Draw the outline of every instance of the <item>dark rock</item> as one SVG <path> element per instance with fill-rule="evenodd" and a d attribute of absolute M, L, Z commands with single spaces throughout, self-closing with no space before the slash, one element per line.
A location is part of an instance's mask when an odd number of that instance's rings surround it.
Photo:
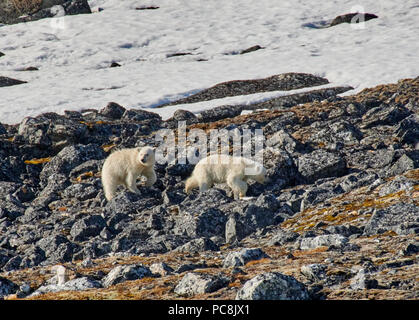
<path fill-rule="evenodd" d="M 27 83 L 26 81 L 23 81 L 6 77 L 0 76 L 0 87 L 3 87 L 17 85 Z"/>
<path fill-rule="evenodd" d="M 112 62 L 110 66 L 110 68 L 118 67 L 122 67 L 121 66 L 120 64 L 116 62 Z"/>
<path fill-rule="evenodd" d="M 396 130 L 396 135 L 400 138 L 400 142 L 404 144 L 406 143 L 409 144 L 414 144 L 418 142 L 419 140 L 419 119 L 418 115 L 414 114 L 409 116 L 404 119 L 397 125 Z"/>
<path fill-rule="evenodd" d="M 223 287 L 227 286 L 229 282 L 228 278 L 222 275 L 217 275 L 215 276 L 207 274 L 197 273 L 192 273 L 190 272 L 185 275 L 175 288 L 174 291 L 178 295 L 187 297 L 196 295 L 197 294 L 208 293 L 216 291 Z"/>
<path fill-rule="evenodd" d="M 243 239 L 244 238 L 249 234 L 248 228 L 242 222 L 238 213 L 234 213 L 229 216 L 229 217 L 226 223 L 225 230 L 225 242 L 229 244 L 232 244 Z"/>
<path fill-rule="evenodd" d="M 75 241 L 82 241 L 86 240 L 91 237 L 98 236 L 102 229 L 106 227 L 106 222 L 101 216 L 97 215 L 94 215 L 83 218 L 75 223 L 74 224 L 69 232 Z"/>
<path fill-rule="evenodd" d="M 338 177 L 344 175 L 346 172 L 346 162 L 344 158 L 334 153 L 329 152 L 319 149 L 321 150 L 316 150 L 309 154 L 305 154 L 298 158 L 298 170 L 308 183 L 313 183 L 318 179 L 330 177 Z"/>
<path fill-rule="evenodd" d="M 225 268 L 232 267 L 243 266 L 250 261 L 263 259 L 264 258 L 269 258 L 269 257 L 262 249 L 258 248 L 245 248 L 237 252 L 230 252 L 226 257 L 223 262 L 223 267 Z"/>
<path fill-rule="evenodd" d="M 202 237 L 202 238 L 195 239 L 175 249 L 174 252 L 182 252 L 194 254 L 192 253 L 198 253 L 206 251 L 219 251 L 220 249 L 213 241 L 207 238 Z"/>
<path fill-rule="evenodd" d="M 143 6 L 139 7 L 136 7 L 135 10 L 154 10 L 160 8 L 157 6 Z"/>
<path fill-rule="evenodd" d="M 294 277 L 285 275 L 277 272 L 267 272 L 258 275 L 245 283 L 241 289 L 237 293 L 236 300 L 309 300 L 309 295 L 307 289 L 301 282 L 297 281 Z"/>
<path fill-rule="evenodd" d="M 112 269 L 102 281 L 104 287 L 108 287 L 112 285 L 130 280 L 135 280 L 140 279 L 146 277 L 150 277 L 153 275 L 150 269 L 146 267 L 141 264 L 137 264 L 135 265 L 121 265 L 116 267 Z"/>
<path fill-rule="evenodd" d="M 192 55 L 192 53 L 188 52 L 179 52 L 175 53 L 167 54 L 166 57 L 167 58 L 182 56 L 188 55 Z"/>
<path fill-rule="evenodd" d="M 126 110 L 122 116 L 122 119 L 140 122 L 146 120 L 154 119 L 161 120 L 161 116 L 159 114 L 139 109 L 129 109 L 131 110 Z"/>
<path fill-rule="evenodd" d="M 19 286 L 13 282 L 5 278 L 1 277 L 0 278 L 0 300 L 3 300 L 5 296 L 7 296 L 11 294 L 13 294 L 18 290 Z"/>
<path fill-rule="evenodd" d="M 118 104 L 114 102 L 109 102 L 106 107 L 105 107 L 99 111 L 100 114 L 106 117 L 113 119 L 120 119 L 126 111 L 126 109 Z"/>
<path fill-rule="evenodd" d="M 221 106 L 200 112 L 197 116 L 199 120 L 199 122 L 211 122 L 221 120 L 227 118 L 232 118 L 241 114 L 241 113 L 244 108 L 244 106 L 237 105 L 233 106 L 225 105 L 226 106 Z"/>
<path fill-rule="evenodd" d="M 134 214 L 153 207 L 160 204 L 161 195 L 160 191 L 152 187 L 141 187 L 138 194 L 127 191 L 123 191 L 119 193 L 110 201 L 106 204 L 105 208 L 105 212 L 107 216 L 118 213 L 127 214 Z"/>
<path fill-rule="evenodd" d="M 402 255 L 412 255 L 418 253 L 419 253 L 419 245 L 417 244 L 409 243 L 408 245 L 404 247 L 401 251 Z"/>
<path fill-rule="evenodd" d="M 375 209 L 370 219 L 366 225 L 364 230 L 364 234 L 367 235 L 381 234 L 387 231 L 393 231 L 400 235 L 407 234 L 419 234 L 419 217 L 418 219 L 419 208 L 415 204 L 407 203 L 397 203 L 386 208 L 379 209 Z"/>
<path fill-rule="evenodd" d="M 195 114 L 191 112 L 186 110 L 179 109 L 175 111 L 173 115 L 170 119 L 166 120 L 167 126 L 168 128 L 173 129 L 177 128 L 180 121 L 185 121 L 186 125 L 188 125 L 193 124 L 198 122 L 198 118 Z"/>
<path fill-rule="evenodd" d="M 256 46 L 253 46 L 249 48 L 245 49 L 241 51 L 240 50 L 240 54 L 244 54 L 248 53 L 262 49 L 264 48 L 258 45 L 254 45 Z"/>
<path fill-rule="evenodd" d="M 400 107 L 396 105 L 391 106 L 383 104 L 378 107 L 369 110 L 362 118 L 362 123 L 361 128 L 365 129 L 381 125 L 395 125 L 402 120 L 410 115 L 410 111 L 404 107 Z"/>
<path fill-rule="evenodd" d="M 295 232 L 281 229 L 280 229 L 276 231 L 276 232 L 271 238 L 268 244 L 269 245 L 279 245 L 281 246 L 288 243 L 291 243 L 297 240 L 299 236 L 299 234 Z"/>
<path fill-rule="evenodd" d="M 313 86 L 320 85 L 329 83 L 327 79 L 308 74 L 300 73 L 284 73 L 286 74 L 275 75 L 264 79 L 246 80 L 234 80 L 218 84 L 186 98 L 170 103 L 170 105 L 192 103 L 202 101 L 206 101 L 214 99 L 218 99 L 230 96 L 234 96 L 246 94 L 251 94 L 261 92 L 283 90 L 290 90 Z"/>
<path fill-rule="evenodd" d="M 106 155 L 103 150 L 99 146 L 95 145 L 82 145 L 73 145 L 66 147 L 57 154 L 51 161 L 46 164 L 40 174 L 41 186 L 46 186 L 47 179 L 54 174 L 58 173 L 63 174 L 68 176 L 72 169 L 89 160 L 96 159 L 102 159 L 106 157 Z"/>
<path fill-rule="evenodd" d="M 358 13 L 350 13 L 338 16 L 331 21 L 330 26 L 334 26 L 343 23 L 358 23 L 366 21 L 377 18 L 379 17 L 375 15 L 368 13 L 362 13 L 356 12 Z"/>
<path fill-rule="evenodd" d="M 72 257 L 73 251 L 75 247 L 71 242 L 67 240 L 67 238 L 61 235 L 53 235 L 41 239 L 35 244 L 38 246 L 44 251 L 47 258 L 51 263 L 64 262 L 71 261 Z"/>

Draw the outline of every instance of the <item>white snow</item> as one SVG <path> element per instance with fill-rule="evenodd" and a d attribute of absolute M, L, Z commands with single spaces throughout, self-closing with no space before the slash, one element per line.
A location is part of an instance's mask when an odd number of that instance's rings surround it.
<path fill-rule="evenodd" d="M 305 72 L 325 77 L 334 85 L 350 85 L 356 89 L 345 94 L 353 94 L 365 88 L 419 75 L 419 43 L 417 35 L 419 24 L 419 6 L 417 0 L 398 2 L 390 0 L 351 1 L 347 0 L 324 1 L 220 0 L 178 0 L 144 1 L 95 0 L 88 2 L 96 12 L 99 6 L 105 10 L 88 15 L 68 16 L 0 27 L 0 51 L 7 54 L 0 58 L 0 75 L 28 81 L 27 84 L 0 88 L 0 123 L 18 123 L 26 116 L 33 116 L 49 111 L 61 113 L 65 110 L 79 110 L 89 108 L 101 109 L 112 100 L 127 108 L 153 108 L 165 102 L 179 99 L 224 81 L 262 78 L 286 72 Z M 283 95 L 284 91 L 228 98 L 192 104 L 152 109 L 167 119 L 177 108 L 188 109 L 194 112 L 229 103 L 251 103 L 269 97 Z M 320 24 L 341 14 L 358 11 L 377 14 L 379 18 L 355 25 L 343 24 L 331 28 L 317 29 L 303 26 L 310 23 Z M 244 55 L 231 54 L 258 44 L 266 48 Z M 193 55 L 167 58 L 167 54 L 190 51 Z M 160 6 L 157 10 L 134 10 L 143 5 Z M 39 67 L 39 71 L 25 72 L 19 70 L 29 66 Z M 122 67 L 108 68 L 113 61 L 118 62 Z"/>

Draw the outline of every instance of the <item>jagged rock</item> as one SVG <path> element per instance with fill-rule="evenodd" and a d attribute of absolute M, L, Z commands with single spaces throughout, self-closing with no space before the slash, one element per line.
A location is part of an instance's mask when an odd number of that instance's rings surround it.
<path fill-rule="evenodd" d="M 140 109 L 129 109 L 131 110 L 126 110 L 122 116 L 122 119 L 140 122 L 145 120 L 149 120 L 154 119 L 161 121 L 161 117 L 159 114 L 147 111 Z"/>
<path fill-rule="evenodd" d="M 106 107 L 105 107 L 99 111 L 100 114 L 106 117 L 113 119 L 121 119 L 121 118 L 126 111 L 126 109 L 118 104 L 114 102 L 109 102 Z"/>
<path fill-rule="evenodd" d="M 49 261 L 53 263 L 58 262 L 64 262 L 71 261 L 72 257 L 73 251 L 75 247 L 67 238 L 61 235 L 52 235 L 41 239 L 35 244 L 38 246 L 44 251 L 46 256 Z"/>
<path fill-rule="evenodd" d="M 41 186 L 44 187 L 46 186 L 48 178 L 54 174 L 63 174 L 68 176 L 72 169 L 89 160 L 96 159 L 101 159 L 105 158 L 105 154 L 103 150 L 99 146 L 91 144 L 87 145 L 73 145 L 66 147 L 59 152 L 50 162 L 46 163 L 42 170 L 40 174 Z"/>
<path fill-rule="evenodd" d="M 223 262 L 223 266 L 224 268 L 241 266 L 245 265 L 248 261 L 258 260 L 269 257 L 262 249 L 258 248 L 246 248 L 236 252 L 232 252 L 227 255 Z"/>
<path fill-rule="evenodd" d="M 396 129 L 396 133 L 399 138 L 401 143 L 416 144 L 419 139 L 419 116 L 416 114 L 412 114 L 404 119 L 397 125 Z"/>
<path fill-rule="evenodd" d="M 174 271 L 174 269 L 170 267 L 170 266 L 163 262 L 158 262 L 160 263 L 154 263 L 150 266 L 150 270 L 153 274 L 157 274 L 163 276 L 169 275 L 173 273 Z"/>
<path fill-rule="evenodd" d="M 174 291 L 178 295 L 187 297 L 202 293 L 207 293 L 216 291 L 225 286 L 229 283 L 229 279 L 222 275 L 213 276 L 211 275 L 199 273 L 194 273 L 190 272 L 185 275 L 175 288 Z"/>
<path fill-rule="evenodd" d="M 236 300 L 309 300 L 309 295 L 305 286 L 294 278 L 295 277 L 285 275 L 277 272 L 267 272 L 258 275 L 245 283 L 241 289 L 237 293 Z"/>
<path fill-rule="evenodd" d="M 388 106 L 383 104 L 378 107 L 369 110 L 362 118 L 362 128 L 365 129 L 380 125 L 395 125 L 402 120 L 410 115 L 410 111 L 405 107 L 393 106 Z"/>
<path fill-rule="evenodd" d="M 104 287 L 108 287 L 115 284 L 130 280 L 135 280 L 140 279 L 146 277 L 151 277 L 152 273 L 149 268 L 144 266 L 141 264 L 136 264 L 134 265 L 128 265 L 118 266 L 112 269 L 102 281 Z"/>
<path fill-rule="evenodd" d="M 231 106 L 227 105 L 225 106 L 221 106 L 200 112 L 197 116 L 199 122 L 203 122 L 203 123 L 216 121 L 227 118 L 232 118 L 236 116 L 240 115 L 244 107 L 239 105 Z"/>
<path fill-rule="evenodd" d="M 320 149 L 304 155 L 298 158 L 298 170 L 302 176 L 306 179 L 308 183 L 312 183 L 319 179 L 323 178 L 332 177 L 336 177 L 344 175 L 346 171 L 346 162 L 344 158 L 334 153 L 328 152 Z"/>
<path fill-rule="evenodd" d="M 231 244 L 241 240 L 247 236 L 249 232 L 248 229 L 243 223 L 240 219 L 239 213 L 235 212 L 235 213 L 229 215 L 229 217 L 226 223 L 225 230 L 225 242 L 229 244 Z"/>
<path fill-rule="evenodd" d="M 419 209 L 417 205 L 409 203 L 397 203 L 386 208 L 379 209 L 375 209 L 370 219 L 366 225 L 364 231 L 364 235 L 371 235 L 383 233 L 390 230 L 395 232 L 398 234 L 419 234 L 419 224 L 418 217 Z"/>
<path fill-rule="evenodd" d="M 315 282 L 323 279 L 327 276 L 325 272 L 327 268 L 327 266 L 323 264 L 310 264 L 308 265 L 303 265 L 300 269 L 301 273 L 308 279 Z"/>
<path fill-rule="evenodd" d="M 351 279 L 350 284 L 351 288 L 355 290 L 360 290 L 377 288 L 378 286 L 378 282 L 377 280 L 372 278 L 371 274 L 365 271 L 365 269 L 360 269 L 356 275 Z"/>
<path fill-rule="evenodd" d="M 219 247 L 211 240 L 207 238 L 200 238 L 192 240 L 191 241 L 175 249 L 174 252 L 196 253 L 210 250 L 211 251 L 219 251 Z"/>
<path fill-rule="evenodd" d="M 282 148 L 291 154 L 294 152 L 302 149 L 302 145 L 296 140 L 288 133 L 284 130 L 282 129 L 274 134 L 267 140 L 266 144 L 271 147 Z"/>
<path fill-rule="evenodd" d="M 84 218 L 74 223 L 70 230 L 70 234 L 75 241 L 82 241 L 86 240 L 91 237 L 98 236 L 102 229 L 106 227 L 106 222 L 101 216 L 97 215 L 93 215 Z"/>
<path fill-rule="evenodd" d="M 276 232 L 271 238 L 271 239 L 268 244 L 269 245 L 283 245 L 287 243 L 293 242 L 298 239 L 299 235 L 298 233 L 292 231 L 288 231 L 281 229 L 280 229 L 276 231 Z"/>
<path fill-rule="evenodd" d="M 341 247 L 345 246 L 348 242 L 349 241 L 347 237 L 341 235 L 335 234 L 332 234 L 328 235 L 322 235 L 314 237 L 305 238 L 301 239 L 300 248 L 300 249 L 304 250 L 309 249 L 314 249 L 322 246 L 326 246 L 328 247 L 332 246 L 337 247 Z"/>
<path fill-rule="evenodd" d="M 390 168 L 388 171 L 388 176 L 400 175 L 410 170 L 417 168 L 419 164 L 419 161 L 416 161 L 410 157 L 406 154 L 403 154 Z"/>
<path fill-rule="evenodd" d="M 13 294 L 19 289 L 18 285 L 11 281 L 5 278 L 1 277 L 0 278 L 0 300 L 3 300 L 4 297 L 8 295 Z"/>
<path fill-rule="evenodd" d="M 145 209 L 151 208 L 161 203 L 159 199 L 161 196 L 159 191 L 152 187 L 140 187 L 139 189 L 140 193 L 136 194 L 128 191 L 124 191 L 120 192 L 110 201 L 106 204 L 105 208 L 105 212 L 107 216 L 111 214 L 121 213 L 124 214 L 132 214 L 138 212 L 140 212 Z"/>
<path fill-rule="evenodd" d="M 392 180 L 380 186 L 379 195 L 379 196 L 383 196 L 394 193 L 402 191 L 408 191 L 412 189 L 416 183 L 415 181 L 407 178 L 403 176 L 397 176 Z"/>

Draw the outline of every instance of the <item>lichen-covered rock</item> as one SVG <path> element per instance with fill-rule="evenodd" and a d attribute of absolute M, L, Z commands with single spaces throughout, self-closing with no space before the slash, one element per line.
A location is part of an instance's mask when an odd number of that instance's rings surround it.
<path fill-rule="evenodd" d="M 347 237 L 337 234 L 331 234 L 329 235 L 322 235 L 314 237 L 305 238 L 301 239 L 300 248 L 300 249 L 304 250 L 309 249 L 314 249 L 323 246 L 331 247 L 330 246 L 338 247 L 342 247 L 346 245 L 347 244 L 349 240 Z"/>
<path fill-rule="evenodd" d="M 298 170 L 302 176 L 306 179 L 308 183 L 312 183 L 319 179 L 323 178 L 332 177 L 338 177 L 344 175 L 346 171 L 346 162 L 344 158 L 337 154 L 329 152 L 320 149 L 312 152 L 308 154 L 303 155 L 298 158 Z"/>
<path fill-rule="evenodd" d="M 144 266 L 141 264 L 137 264 L 135 265 L 124 265 L 118 266 L 112 269 L 102 281 L 104 287 L 108 287 L 115 284 L 130 280 L 135 280 L 140 279 L 146 277 L 151 277 L 152 273 L 149 268 Z"/>
<path fill-rule="evenodd" d="M 393 231 L 399 234 L 419 234 L 419 207 L 412 203 L 398 203 L 385 208 L 379 209 L 375 209 L 374 212 L 369 221 L 366 225 L 364 230 L 364 234 L 369 235 L 379 234 L 388 231 Z"/>
<path fill-rule="evenodd" d="M 305 265 L 300 268 L 300 272 L 308 279 L 315 282 L 324 279 L 326 276 L 326 272 L 327 266 L 323 264 L 308 264 L 310 265 Z"/>
<path fill-rule="evenodd" d="M 70 234 L 75 241 L 83 241 L 91 237 L 98 236 L 102 229 L 106 227 L 106 223 L 104 219 L 99 215 L 91 215 L 80 220 L 73 224 L 70 231 Z"/>
<path fill-rule="evenodd" d="M 258 260 L 269 257 L 262 249 L 258 248 L 246 248 L 236 252 L 232 252 L 227 255 L 223 262 L 223 266 L 224 268 L 241 266 L 245 265 L 248 261 Z"/>
<path fill-rule="evenodd" d="M 309 300 L 309 295 L 307 290 L 304 285 L 293 277 L 282 274 L 278 272 L 267 272 L 258 275 L 245 283 L 241 289 L 237 293 L 236 300 Z"/>
<path fill-rule="evenodd" d="M 178 295 L 187 297 L 202 293 L 208 293 L 213 292 L 221 288 L 226 286 L 229 282 L 228 278 L 222 275 L 218 275 L 214 276 L 202 273 L 188 272 L 182 279 L 175 288 L 174 291 Z"/>
<path fill-rule="evenodd" d="M 68 281 L 63 284 L 53 284 L 42 286 L 33 292 L 29 297 L 35 297 L 41 294 L 52 292 L 69 291 L 79 291 L 103 287 L 99 281 L 91 279 L 87 277 L 83 277 L 74 279 Z"/>
<path fill-rule="evenodd" d="M 202 238 L 195 239 L 175 249 L 174 252 L 196 253 L 200 252 L 209 251 L 219 251 L 219 247 L 211 240 L 207 238 L 202 237 Z"/>
<path fill-rule="evenodd" d="M 79 144 L 77 145 L 73 145 L 66 147 L 59 152 L 56 156 L 52 158 L 50 162 L 46 163 L 42 170 L 40 174 L 41 186 L 44 187 L 46 186 L 48 178 L 54 174 L 58 173 L 68 176 L 72 169 L 89 160 L 96 159 L 102 159 L 106 156 L 103 150 L 99 146 L 91 144 L 92 145 L 83 145 Z"/>

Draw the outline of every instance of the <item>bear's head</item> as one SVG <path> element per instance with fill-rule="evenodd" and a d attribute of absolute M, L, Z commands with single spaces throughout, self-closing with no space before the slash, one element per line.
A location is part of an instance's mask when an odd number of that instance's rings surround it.
<path fill-rule="evenodd" d="M 260 183 L 263 184 L 266 182 L 266 176 L 267 172 L 263 165 L 262 165 L 258 163 L 254 163 L 254 165 L 249 167 L 246 167 L 245 170 L 245 176 L 249 179 L 255 180 L 255 181 Z"/>
<path fill-rule="evenodd" d="M 139 148 L 138 157 L 139 162 L 145 166 L 153 166 L 155 163 L 155 152 L 154 148 L 147 146 L 145 147 Z"/>

